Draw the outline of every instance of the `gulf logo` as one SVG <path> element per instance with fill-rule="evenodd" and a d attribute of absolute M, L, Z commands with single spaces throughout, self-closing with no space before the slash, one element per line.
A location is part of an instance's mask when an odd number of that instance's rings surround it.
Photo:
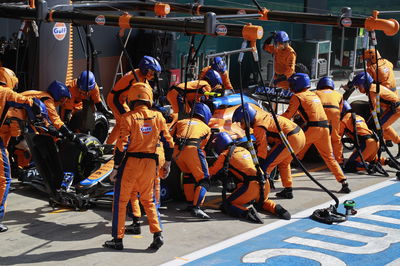
<path fill-rule="evenodd" d="M 55 24 L 52 31 L 53 35 L 54 36 L 56 40 L 61 41 L 64 39 L 67 33 L 67 28 L 65 23 L 63 23 L 57 22 L 59 23 L 55 23 Z"/>
<path fill-rule="evenodd" d="M 352 25 L 352 21 L 351 18 L 343 18 L 341 21 L 341 25 L 344 27 L 350 27 Z"/>
<path fill-rule="evenodd" d="M 215 31 L 216 34 L 220 36 L 225 36 L 227 33 L 227 29 L 225 25 L 221 24 L 219 25 L 217 25 Z"/>
<path fill-rule="evenodd" d="M 101 25 L 105 25 L 106 19 L 105 21 L 105 16 L 103 15 L 98 15 L 95 19 L 96 24 Z"/>
<path fill-rule="evenodd" d="M 146 125 L 142 125 L 144 126 L 140 128 L 140 129 L 142 133 L 142 134 L 147 135 L 152 131 L 152 127 L 148 125 L 144 124 Z"/>

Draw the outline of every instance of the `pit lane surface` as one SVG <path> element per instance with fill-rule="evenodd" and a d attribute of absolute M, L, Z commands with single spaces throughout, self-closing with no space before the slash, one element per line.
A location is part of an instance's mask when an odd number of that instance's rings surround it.
<path fill-rule="evenodd" d="M 142 227 L 142 234 L 138 236 L 126 235 L 124 241 L 125 249 L 121 252 L 101 248 L 103 242 L 110 239 L 111 225 L 111 205 L 99 205 L 83 213 L 65 209 L 52 209 L 48 204 L 46 195 L 28 187 L 20 187 L 15 179 L 12 184 L 16 189 L 11 192 L 8 199 L 8 207 L 4 221 L 9 228 L 8 232 L 0 234 L 0 265 L 154 265 L 158 265 L 173 260 L 180 262 L 191 262 L 186 255 L 239 235 L 278 221 L 275 217 L 264 213 L 262 215 L 265 225 L 259 225 L 253 224 L 227 216 L 211 208 L 217 208 L 220 196 L 220 188 L 214 187 L 207 196 L 207 212 L 212 216 L 213 220 L 204 222 L 191 217 L 189 213 L 179 210 L 186 207 L 186 203 L 178 202 L 168 202 L 161 210 L 164 232 L 165 244 L 157 253 L 151 253 L 146 249 L 153 239 L 148 230 L 147 221 Z M 276 199 L 274 194 L 281 189 L 281 183 L 277 182 L 277 190 L 271 192 L 270 197 L 294 214 L 322 204 L 323 208 L 328 206 L 326 202 L 330 200 L 329 196 L 318 188 L 301 172 L 294 170 L 296 176 L 294 180 L 294 199 L 290 200 Z M 314 169 L 313 175 L 325 186 L 333 192 L 339 191 L 340 186 L 329 172 L 319 163 L 307 164 L 307 169 Z M 389 180 L 385 177 L 351 174 L 347 174 L 352 192 Z M 290 265 L 299 261 L 299 257 L 291 257 L 284 263 Z M 395 124 L 395 131 L 400 132 L 400 121 Z M 396 173 L 385 166 L 392 178 Z M 320 224 L 316 224 L 312 227 L 327 228 Z M 400 217 L 392 211 L 393 219 Z M 393 147 L 392 152 L 397 154 L 397 147 Z M 342 197 L 348 200 L 352 195 Z M 293 234 L 287 237 L 299 237 Z M 209 265 L 211 261 L 202 263 Z M 293 218 L 293 223 L 299 220 Z M 395 198 L 399 206 L 399 199 Z M 346 159 L 350 154 L 345 154 Z M 239 264 L 240 260 L 233 263 Z M 264 242 L 268 242 L 268 236 Z M 373 265 L 385 265 L 379 263 Z"/>

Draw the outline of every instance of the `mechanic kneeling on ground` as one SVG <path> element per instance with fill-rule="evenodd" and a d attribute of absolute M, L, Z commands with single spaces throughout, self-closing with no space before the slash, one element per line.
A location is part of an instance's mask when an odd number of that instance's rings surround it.
<path fill-rule="evenodd" d="M 383 136 L 385 140 L 389 140 L 398 145 L 399 149 L 398 153 L 396 157 L 400 157 L 400 137 L 391 125 L 397 121 L 400 117 L 400 100 L 396 93 L 385 87 L 380 84 L 380 92 L 379 90 L 381 112 L 379 117 L 383 132 Z M 377 85 L 373 83 L 373 78 L 367 73 L 363 72 L 358 74 L 353 78 L 352 83 L 360 92 L 367 95 L 371 99 L 373 107 L 376 111 L 377 102 L 376 98 L 378 93 L 377 92 Z"/>
<path fill-rule="evenodd" d="M 226 175 L 222 178 L 228 178 L 228 174 L 233 175 L 237 184 L 235 189 L 228 198 L 224 200 L 222 207 L 223 211 L 232 216 L 246 219 L 255 223 L 264 223 L 252 204 L 248 207 L 243 206 L 253 201 L 260 202 L 260 186 L 259 179 L 256 168 L 254 164 L 249 151 L 243 147 L 236 146 L 227 132 L 221 132 L 216 137 L 214 141 L 215 150 L 219 156 L 210 169 L 210 175 L 214 176 L 221 175 Z M 271 188 L 267 179 L 264 188 L 264 200 L 259 206 L 264 210 L 276 215 L 280 218 L 290 220 L 291 216 L 289 212 L 280 205 L 267 198 Z"/>
<path fill-rule="evenodd" d="M 174 138 L 175 144 L 173 158 L 180 169 L 183 173 L 183 184 L 186 200 L 192 203 L 188 208 L 193 216 L 205 219 L 210 219 L 209 215 L 204 212 L 201 208 L 210 185 L 210 179 L 207 160 L 204 149 L 211 135 L 211 130 L 208 125 L 212 115 L 208 106 L 203 103 L 194 103 L 193 109 L 193 117 L 179 120 L 171 127 L 171 133 Z"/>
<path fill-rule="evenodd" d="M 276 194 L 277 197 L 289 199 L 293 199 L 293 194 L 292 190 L 293 184 L 291 173 L 291 168 L 290 164 L 293 158 L 292 158 L 291 154 L 282 141 L 279 135 L 279 131 L 271 114 L 261 109 L 256 109 L 247 103 L 244 106 L 244 112 L 242 106 L 238 107 L 233 114 L 232 121 L 241 123 L 241 127 L 245 129 L 244 113 L 248 115 L 250 126 L 254 132 L 254 137 L 256 138 L 257 154 L 260 163 L 261 169 L 269 175 L 275 167 L 278 167 L 284 189 Z M 283 132 L 287 137 L 290 144 L 296 155 L 304 146 L 306 141 L 304 133 L 298 125 L 286 118 L 278 116 L 278 122 Z"/>

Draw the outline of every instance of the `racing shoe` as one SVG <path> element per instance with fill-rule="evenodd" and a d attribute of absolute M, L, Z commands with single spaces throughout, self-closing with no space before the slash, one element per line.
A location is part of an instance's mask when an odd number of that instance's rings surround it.
<path fill-rule="evenodd" d="M 141 234 L 141 230 L 140 223 L 136 221 L 135 223 L 135 221 L 130 225 L 126 226 L 125 232 L 129 233 L 136 235 L 140 235 Z"/>
<path fill-rule="evenodd" d="M 247 213 L 246 214 L 246 219 L 254 223 L 263 224 L 263 221 L 254 206 L 251 205 L 248 209 Z"/>
<path fill-rule="evenodd" d="M 209 215 L 208 215 L 202 210 L 201 210 L 199 206 L 194 206 L 192 210 L 191 211 L 192 216 L 207 220 L 211 219 Z"/>
<path fill-rule="evenodd" d="M 398 145 L 398 152 L 396 156 L 394 157 L 397 159 L 399 159 L 400 157 L 400 142 Z"/>
<path fill-rule="evenodd" d="M 164 244 L 163 235 L 162 237 L 161 232 L 156 232 L 158 233 L 154 233 L 153 238 L 153 242 L 150 244 L 149 249 L 157 250 Z"/>
<path fill-rule="evenodd" d="M 342 181 L 342 188 L 337 192 L 339 193 L 343 193 L 347 194 L 351 192 L 351 188 L 350 190 L 349 185 L 345 180 L 343 183 Z"/>
<path fill-rule="evenodd" d="M 105 244 L 104 242 L 103 247 L 117 250 L 123 250 L 123 244 L 122 239 L 119 239 L 115 238 L 109 241 L 105 241 Z"/>
<path fill-rule="evenodd" d="M 275 207 L 275 213 L 278 217 L 279 218 L 287 220 L 290 220 L 291 218 L 291 214 L 279 204 L 278 203 Z"/>
<path fill-rule="evenodd" d="M 394 162 L 391 158 L 387 158 L 385 161 L 385 165 L 389 165 L 388 166 L 397 170 L 400 170 L 400 168 L 396 162 Z"/>
<path fill-rule="evenodd" d="M 285 188 L 280 192 L 276 193 L 275 196 L 279 198 L 292 199 L 293 197 L 292 188 Z"/>
<path fill-rule="evenodd" d="M 1 223 L 0 224 L 0 234 L 2 232 L 6 232 L 8 229 L 9 228 Z"/>

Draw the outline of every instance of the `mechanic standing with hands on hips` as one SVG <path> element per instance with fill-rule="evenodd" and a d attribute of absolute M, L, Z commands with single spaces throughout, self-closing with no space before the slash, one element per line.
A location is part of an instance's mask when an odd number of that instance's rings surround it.
<path fill-rule="evenodd" d="M 120 250 L 124 249 L 122 241 L 125 231 L 126 209 L 132 194 L 136 193 L 140 195 L 140 200 L 146 213 L 151 233 L 153 233 L 153 241 L 148 248 L 156 250 L 162 246 L 164 242 L 161 234 L 162 230 L 154 201 L 154 184 L 157 177 L 158 157 L 156 153 L 157 143 L 161 140 L 163 144 L 165 153 L 165 162 L 162 168 L 165 177 L 169 173 L 174 144 L 173 140 L 170 134 L 165 120 L 161 113 L 150 109 L 153 103 L 153 96 L 152 89 L 148 84 L 139 82 L 133 84 L 128 97 L 129 106 L 132 111 L 125 113 L 121 116 L 121 122 L 119 138 L 116 144 L 114 161 L 115 165 L 110 177 L 111 181 L 115 182 L 113 204 L 112 235 L 113 239 L 104 243 L 103 247 Z"/>
<path fill-rule="evenodd" d="M 288 78 L 295 73 L 296 53 L 289 43 L 290 40 L 288 34 L 284 31 L 271 32 L 272 35 L 268 37 L 265 41 L 263 45 L 263 49 L 267 52 L 273 55 L 274 61 L 274 72 L 273 82 L 274 86 L 283 88 L 284 89 L 289 89 L 289 85 Z"/>

